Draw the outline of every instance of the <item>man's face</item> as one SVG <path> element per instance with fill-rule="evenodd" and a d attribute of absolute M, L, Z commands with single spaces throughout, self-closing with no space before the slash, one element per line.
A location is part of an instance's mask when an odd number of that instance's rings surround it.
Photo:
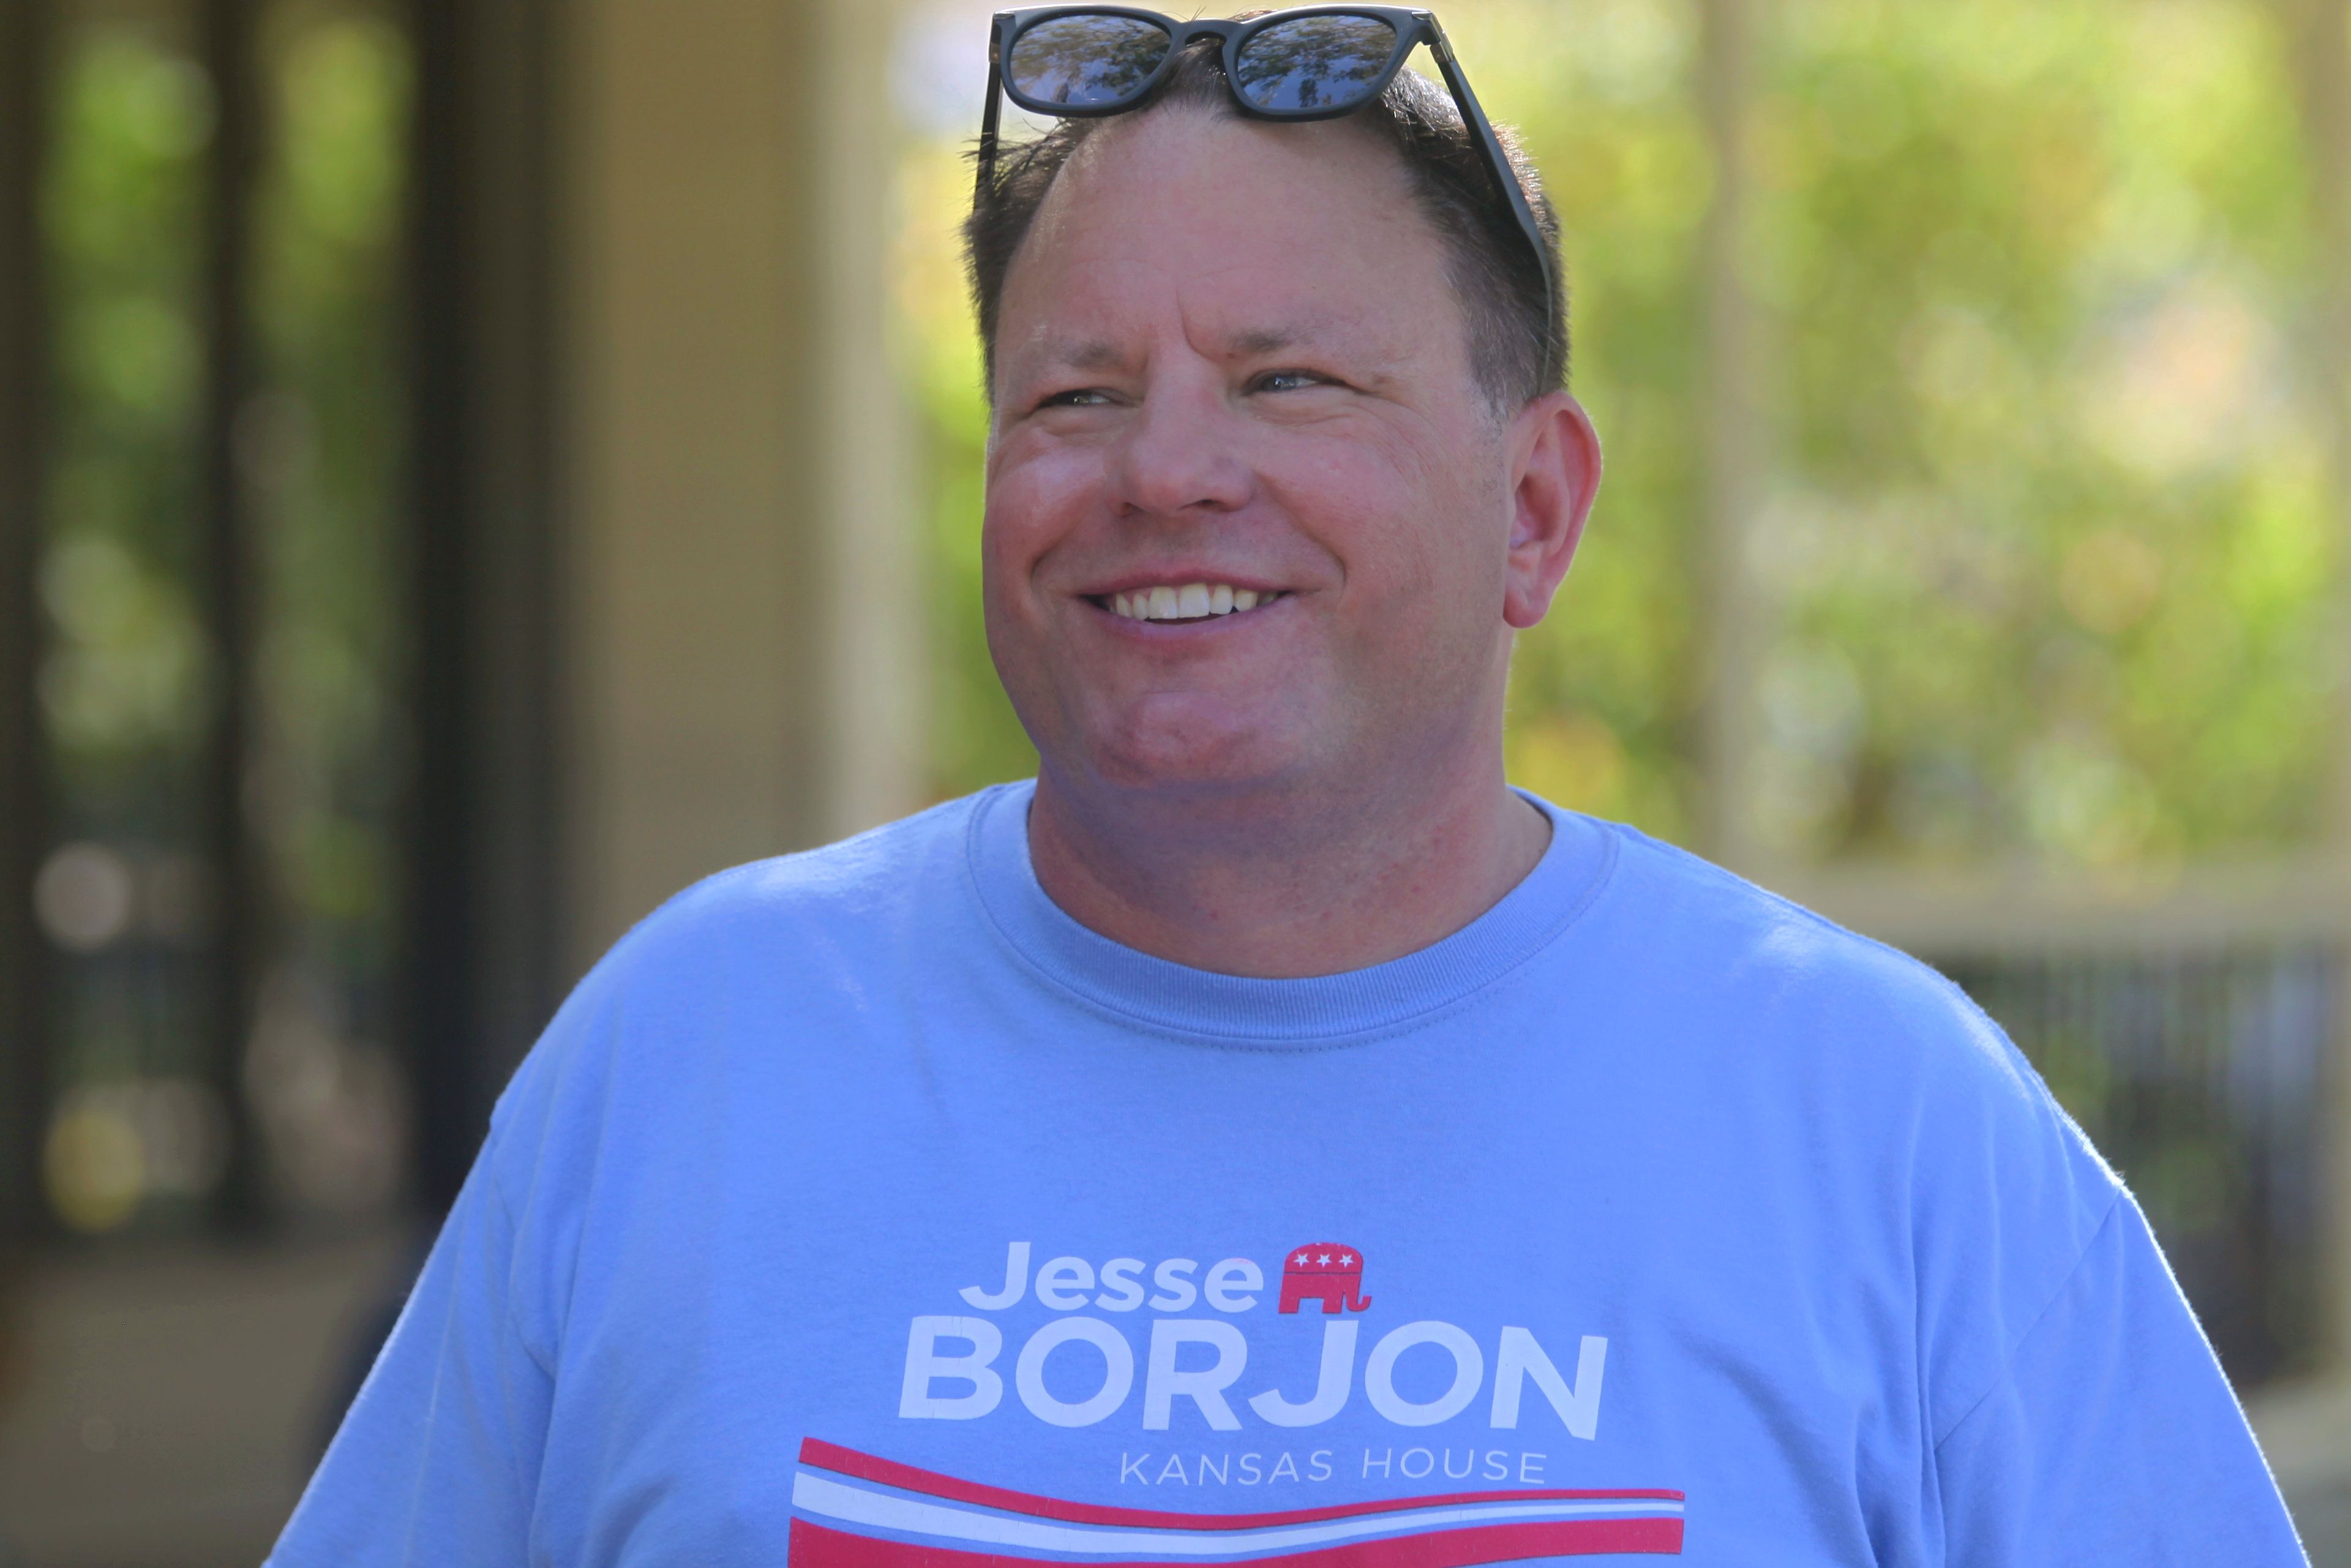
<path fill-rule="evenodd" d="M 1095 133 L 1060 175 L 1010 270 L 1001 299 L 984 542 L 987 632 L 997 665 L 1050 772 L 1127 789 L 1243 792 L 1355 779 L 1428 765 L 1498 719 L 1508 654 L 1504 561 L 1513 519 L 1512 425 L 1494 414 L 1476 385 L 1443 246 L 1420 214 L 1397 161 L 1362 131 L 1332 122 L 1275 127 L 1179 109 L 1130 117 Z"/>

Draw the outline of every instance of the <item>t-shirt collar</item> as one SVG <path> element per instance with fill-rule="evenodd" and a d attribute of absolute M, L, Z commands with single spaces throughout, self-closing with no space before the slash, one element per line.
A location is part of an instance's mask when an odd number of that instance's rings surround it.
<path fill-rule="evenodd" d="M 1034 780 L 992 788 L 976 798 L 968 827 L 967 862 L 980 913 L 1021 960 L 1049 982 L 1126 1021 L 1217 1043 L 1260 1046 L 1329 1046 L 1390 1032 L 1444 1012 L 1503 979 L 1570 930 L 1608 882 L 1616 860 L 1617 838 L 1605 825 L 1520 791 L 1552 821 L 1552 841 L 1535 867 L 1510 893 L 1468 925 L 1427 947 L 1375 966 L 1322 977 L 1281 980 L 1238 977 L 1173 963 L 1104 937 L 1067 915 L 1040 886 L 1030 859 L 1027 827 Z"/>

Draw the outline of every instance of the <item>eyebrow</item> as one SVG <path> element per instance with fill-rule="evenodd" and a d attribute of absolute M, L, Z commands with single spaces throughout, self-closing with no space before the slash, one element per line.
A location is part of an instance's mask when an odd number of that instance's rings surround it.
<path fill-rule="evenodd" d="M 1054 355 L 1057 361 L 1073 368 L 1091 371 L 1113 368 L 1123 362 L 1124 356 L 1115 345 L 1105 340 L 1087 340 L 1070 345 Z"/>
<path fill-rule="evenodd" d="M 1115 368 L 1123 361 L 1123 354 L 1113 342 L 1104 339 L 1081 339 L 1057 341 L 1045 349 L 1040 356 L 1042 364 L 1084 371 L 1097 371 Z"/>
<path fill-rule="evenodd" d="M 1247 357 L 1275 353 L 1296 345 L 1309 333 L 1294 328 L 1261 328 L 1237 333 L 1228 340 L 1228 350 L 1238 356 Z"/>
<path fill-rule="evenodd" d="M 1312 308 L 1280 321 L 1237 331 L 1227 338 L 1227 350 L 1238 356 L 1263 355 L 1295 348 L 1321 344 L 1344 344 L 1362 347 L 1364 321 L 1353 311 Z"/>

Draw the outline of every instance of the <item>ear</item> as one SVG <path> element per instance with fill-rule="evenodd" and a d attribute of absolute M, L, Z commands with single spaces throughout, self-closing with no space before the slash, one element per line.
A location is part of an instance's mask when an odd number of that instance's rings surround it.
<path fill-rule="evenodd" d="M 1543 619 L 1572 563 L 1601 480 L 1602 456 L 1597 434 L 1573 396 L 1559 390 L 1531 402 L 1513 420 L 1507 446 L 1512 457 L 1512 519 L 1507 556 L 1504 619 L 1514 630 L 1531 629 Z"/>

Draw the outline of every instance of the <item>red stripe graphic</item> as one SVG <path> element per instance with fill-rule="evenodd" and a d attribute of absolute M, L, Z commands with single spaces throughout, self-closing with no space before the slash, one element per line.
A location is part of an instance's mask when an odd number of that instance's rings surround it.
<path fill-rule="evenodd" d="M 1667 1490 L 1612 1490 L 1527 1489 L 1389 1499 L 1320 1508 L 1246 1514 L 1199 1514 L 1091 1504 L 1029 1494 L 959 1479 L 808 1437 L 803 1439 L 800 1462 L 846 1476 L 943 1499 L 1026 1515 L 1077 1523 L 1211 1531 L 1306 1523 L 1392 1511 L 1479 1502 L 1541 1500 L 1685 1500 L 1682 1491 Z M 1606 1521 L 1647 1524 L 1661 1521 Z M 1677 1542 L 1680 1521 L 1671 1521 Z"/>
<path fill-rule="evenodd" d="M 1678 1517 L 1515 1523 L 1388 1537 L 1249 1561 L 1288 1568 L 1461 1568 L 1540 1557 L 1614 1553 L 1680 1554 L 1684 1523 Z M 795 1518 L 789 1531 L 789 1568 L 1033 1568 L 1054 1560 L 973 1552 L 857 1535 Z M 1117 1563 L 1089 1562 L 1082 1568 L 1169 1568 L 1165 1563 Z"/>

